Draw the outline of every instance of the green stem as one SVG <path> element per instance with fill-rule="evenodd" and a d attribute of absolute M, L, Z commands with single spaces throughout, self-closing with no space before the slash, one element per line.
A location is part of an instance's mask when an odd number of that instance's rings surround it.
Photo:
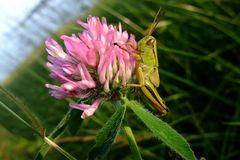
<path fill-rule="evenodd" d="M 73 109 L 69 109 L 68 112 L 67 112 L 59 123 L 50 134 L 48 137 L 49 138 L 54 139 L 54 141 L 58 139 L 64 131 L 66 128 L 69 122 L 72 110 Z M 47 144 L 49 143 L 44 142 L 46 143 L 42 144 L 40 151 L 38 152 L 35 158 L 35 160 L 40 160 L 44 159 L 44 158 L 47 154 L 51 147 L 51 146 Z"/>
<path fill-rule="evenodd" d="M 131 128 L 129 127 L 131 126 L 125 125 L 123 128 L 125 134 L 129 144 L 131 150 L 134 156 L 134 159 L 137 160 L 142 160 L 142 158 L 139 150 L 135 139 Z"/>

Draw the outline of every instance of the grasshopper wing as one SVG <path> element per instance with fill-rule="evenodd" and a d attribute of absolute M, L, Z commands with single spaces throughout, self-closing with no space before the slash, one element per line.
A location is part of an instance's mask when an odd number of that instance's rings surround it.
<path fill-rule="evenodd" d="M 156 87 L 159 87 L 160 83 L 159 72 L 158 73 L 158 68 L 154 67 L 153 71 L 150 75 L 150 80 L 152 84 Z"/>

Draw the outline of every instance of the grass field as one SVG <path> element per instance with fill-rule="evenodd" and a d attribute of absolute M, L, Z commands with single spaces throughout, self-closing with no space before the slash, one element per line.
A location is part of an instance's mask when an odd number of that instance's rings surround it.
<path fill-rule="evenodd" d="M 138 2 L 131 0 L 125 2 L 114 0 L 102 0 L 91 10 L 82 16 L 81 20 L 85 21 L 88 14 L 107 17 L 108 24 L 121 22 L 124 29 L 136 35 L 137 40 L 144 36 L 145 31 L 151 24 L 157 11 L 161 7 L 167 12 L 153 35 L 158 41 L 158 49 L 159 69 L 161 80 L 159 91 L 170 109 L 170 113 L 161 119 L 168 123 L 188 140 L 197 158 L 216 159 L 223 160 L 238 159 L 240 155 L 240 140 L 239 136 L 240 118 L 240 24 L 240 2 L 232 0 L 220 0 L 216 1 L 200 0 L 185 0 L 181 1 L 173 0 L 166 1 L 162 0 L 142 0 Z M 48 76 L 49 72 L 45 66 L 47 54 L 42 44 L 32 54 L 4 83 L 4 87 L 17 97 L 36 114 L 49 134 L 59 122 L 68 109 L 68 100 L 57 100 L 49 95 L 44 83 L 54 83 Z M 40 148 L 42 140 L 17 119 L 0 107 L 0 142 L 0 159 L 33 159 Z M 60 146 L 79 159 L 85 159 L 89 148 L 94 144 L 96 134 L 115 110 L 109 104 L 100 108 L 92 118 L 81 121 L 80 117 L 76 118 L 73 125 L 80 126 L 75 135 L 71 135 L 70 128 L 66 129 L 57 142 Z M 142 155 L 144 159 L 176 159 L 180 158 L 177 154 L 155 138 L 129 109 L 127 114 Z M 132 159 L 130 149 L 121 131 L 106 159 Z M 27 118 L 17 106 L 14 100 L 1 91 L 0 100 L 22 117 Z M 59 35 L 79 32 L 83 29 L 72 23 L 65 26 L 58 32 L 52 34 L 56 40 L 60 40 Z M 44 159 L 65 159 L 61 154 L 52 149 Z M 73 114 L 80 115 L 75 110 Z"/>

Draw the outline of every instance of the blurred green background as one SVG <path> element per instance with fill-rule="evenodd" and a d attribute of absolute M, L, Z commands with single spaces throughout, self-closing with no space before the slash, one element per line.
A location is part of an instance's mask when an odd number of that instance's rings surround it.
<path fill-rule="evenodd" d="M 158 41 L 158 47 L 159 69 L 161 80 L 159 92 L 170 109 L 169 114 L 162 118 L 187 139 L 198 158 L 226 160 L 239 159 L 240 155 L 240 131 L 240 24 L 240 1 L 234 0 L 159 0 L 130 0 L 126 1 L 110 0 L 100 0 L 95 2 L 93 7 L 84 11 L 79 18 L 85 22 L 88 15 L 102 16 L 106 17 L 109 24 L 121 22 L 125 31 L 135 34 L 137 40 L 141 39 L 152 22 L 156 13 L 161 6 L 166 12 L 153 35 Z M 48 76 L 49 72 L 45 66 L 47 55 L 44 44 L 39 44 L 9 77 L 2 83 L 3 87 L 12 93 L 34 112 L 42 123 L 48 134 L 54 129 L 68 109 L 68 100 L 57 100 L 48 94 L 48 90 L 44 87 L 44 83 L 54 83 Z M 42 140 L 17 119 L 4 109 L 0 107 L 0 160 L 32 160 L 41 147 Z M 94 144 L 97 131 L 101 128 L 115 110 L 110 106 L 102 106 L 93 117 L 82 121 L 78 116 L 74 121 L 80 127 L 74 136 L 66 129 L 57 142 L 60 146 L 79 159 L 85 159 L 89 148 Z M 136 117 L 128 109 L 127 114 L 142 155 L 144 159 L 181 159 L 178 155 L 156 139 Z M 106 159 L 132 159 L 130 150 L 125 139 L 120 132 L 118 137 Z M 74 21 L 61 25 L 59 31 L 48 34 L 61 43 L 59 36 L 63 34 L 69 35 L 83 31 Z M 15 102 L 0 90 L 0 101 L 24 118 L 24 115 Z M 67 159 L 52 148 L 44 159 Z M 61 5 L 69 5 L 63 1 Z M 0 43 L 4 45 L 5 41 Z"/>

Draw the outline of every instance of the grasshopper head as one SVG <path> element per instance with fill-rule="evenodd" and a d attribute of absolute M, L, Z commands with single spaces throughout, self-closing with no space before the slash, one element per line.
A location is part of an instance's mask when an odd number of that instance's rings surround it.
<path fill-rule="evenodd" d="M 156 45 L 156 39 L 152 36 L 145 36 L 145 37 L 141 39 L 138 43 L 139 46 L 142 46 L 150 48 L 154 48 Z"/>
<path fill-rule="evenodd" d="M 149 71 L 150 73 L 153 68 L 151 67 L 155 67 L 158 66 L 157 52 L 156 48 L 157 48 L 156 44 L 157 45 L 156 39 L 152 36 L 145 36 L 145 37 L 141 39 L 138 43 L 138 49 L 137 47 L 140 57 L 141 55 L 141 62 L 145 67 L 149 68 Z"/>

